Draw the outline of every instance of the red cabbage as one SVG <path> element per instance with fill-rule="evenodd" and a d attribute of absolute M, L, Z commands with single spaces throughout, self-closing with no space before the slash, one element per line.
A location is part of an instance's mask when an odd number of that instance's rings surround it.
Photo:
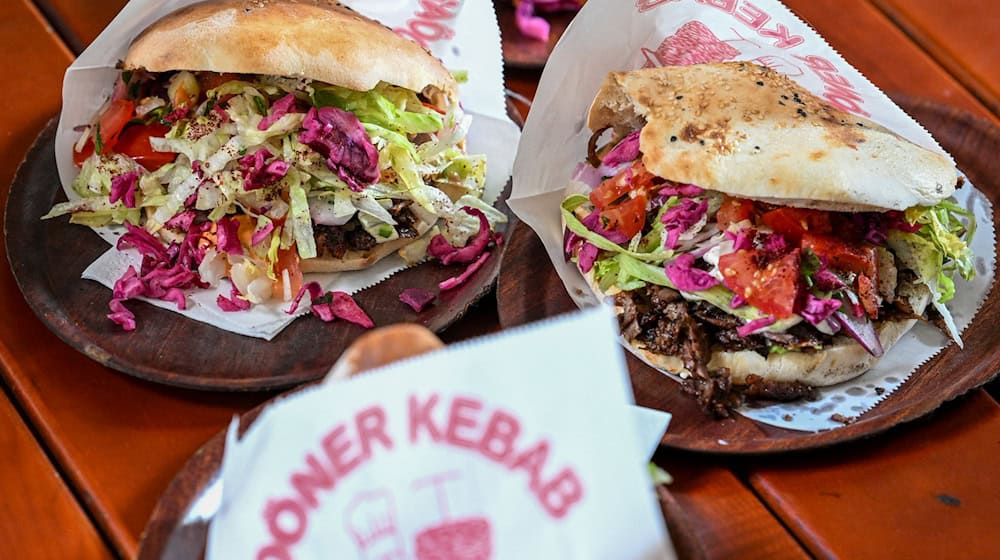
<path fill-rule="evenodd" d="M 598 254 L 598 247 L 588 242 L 584 242 L 577 254 L 578 266 L 583 273 L 587 273 L 592 269 Z"/>
<path fill-rule="evenodd" d="M 603 165 L 609 167 L 613 167 L 636 160 L 639 156 L 640 152 L 640 129 L 628 135 L 606 154 L 602 160 Z"/>
<path fill-rule="evenodd" d="M 259 244 L 265 240 L 269 234 L 273 231 L 275 227 L 273 222 L 269 221 L 265 224 L 265 226 L 253 232 L 251 239 L 251 243 L 255 245 Z"/>
<path fill-rule="evenodd" d="M 829 322 L 837 324 L 849 335 L 853 338 L 868 352 L 875 357 L 881 357 L 884 353 L 883 347 L 873 324 L 865 318 L 857 318 L 838 311 L 833 313 L 829 318 Z"/>
<path fill-rule="evenodd" d="M 166 228 L 184 231 L 189 230 L 196 217 L 196 213 L 191 210 L 186 210 L 176 215 L 164 224 Z"/>
<path fill-rule="evenodd" d="M 295 313 L 304 294 L 308 292 L 310 295 L 310 300 L 315 300 L 323 295 L 322 287 L 315 280 L 302 285 L 294 298 L 290 307 L 286 312 L 287 314 L 291 314 Z"/>
<path fill-rule="evenodd" d="M 764 317 L 752 320 L 737 328 L 737 334 L 742 337 L 746 337 L 762 329 L 775 323 L 777 318 L 770 316 Z"/>
<path fill-rule="evenodd" d="M 573 174 L 572 179 L 584 183 L 592 189 L 596 187 L 602 182 L 603 178 L 601 173 L 598 169 L 593 167 L 586 162 L 580 162 Z"/>
<path fill-rule="evenodd" d="M 400 301 L 408 305 L 417 313 L 421 312 L 437 297 L 434 293 L 427 290 L 416 288 L 409 288 L 402 291 L 399 296 Z"/>
<path fill-rule="evenodd" d="M 267 130 L 278 120 L 294 108 L 295 104 L 295 96 L 291 93 L 289 93 L 273 103 L 271 107 L 271 114 L 264 117 L 258 125 L 258 130 L 263 131 Z"/>
<path fill-rule="evenodd" d="M 550 33 L 550 26 L 548 22 L 540 17 L 534 16 L 534 12 L 535 8 L 534 4 L 536 0 L 521 0 L 515 11 L 515 22 L 519 30 L 524 36 L 544 42 L 548 42 Z"/>
<path fill-rule="evenodd" d="M 667 237 L 665 245 L 666 249 L 676 249 L 680 235 L 699 222 L 707 212 L 708 202 L 704 200 L 700 202 L 690 199 L 682 199 L 678 204 L 665 210 L 661 216 L 661 221 L 665 226 Z"/>
<path fill-rule="evenodd" d="M 135 208 L 135 193 L 138 177 L 138 172 L 133 171 L 123 174 L 117 175 L 112 178 L 109 198 L 109 202 L 113 204 L 122 199 L 124 207 L 131 208 Z"/>
<path fill-rule="evenodd" d="M 239 223 L 235 218 L 228 216 L 224 216 L 216 222 L 217 228 L 216 232 L 217 236 L 217 240 L 216 244 L 220 252 L 235 255 L 241 255 L 244 253 L 238 236 Z"/>
<path fill-rule="evenodd" d="M 836 299 L 820 299 L 811 294 L 807 293 L 805 297 L 805 302 L 802 309 L 797 313 L 813 325 L 817 325 L 830 317 L 835 312 L 840 309 L 842 302 Z"/>
<path fill-rule="evenodd" d="M 563 243 L 564 253 L 564 258 L 568 261 L 572 256 L 576 248 L 583 240 L 583 238 L 573 232 L 569 228 L 565 228 L 564 231 Z"/>
<path fill-rule="evenodd" d="M 234 285 L 231 290 L 229 299 L 222 295 L 218 295 L 216 301 L 219 308 L 225 312 L 237 312 L 247 310 L 251 307 L 250 302 L 240 297 L 242 295 L 236 286 Z"/>
<path fill-rule="evenodd" d="M 439 283 L 439 288 L 442 290 L 450 290 L 462 285 L 475 273 L 490 256 L 490 252 L 488 251 L 482 253 L 477 260 L 469 265 L 463 273 L 456 277 L 453 277 Z"/>
<path fill-rule="evenodd" d="M 835 274 L 826 268 L 822 268 L 814 273 L 812 277 L 814 284 L 820 291 L 827 292 L 831 292 L 846 286 L 841 279 Z"/>
<path fill-rule="evenodd" d="M 299 141 L 325 157 L 327 165 L 330 169 L 337 172 L 339 177 L 354 191 L 359 192 L 366 186 L 377 181 L 380 175 L 378 165 L 378 153 L 357 117 L 353 114 L 334 107 L 310 108 L 303 123 L 304 130 L 299 134 Z"/>
<path fill-rule="evenodd" d="M 692 197 L 704 194 L 704 189 L 695 185 L 689 184 L 676 184 L 663 187 L 658 192 L 659 195 L 668 196 L 677 196 Z"/>
<path fill-rule="evenodd" d="M 117 299 L 113 299 L 108 303 L 112 313 L 106 315 L 111 321 L 121 326 L 124 331 L 131 331 L 135 330 L 136 326 L 135 318 L 134 314 L 123 305 L 121 300 Z"/>
<path fill-rule="evenodd" d="M 461 210 L 479 219 L 479 229 L 473 238 L 469 240 L 465 246 L 461 248 L 453 247 L 443 235 L 439 234 L 432 238 L 427 250 L 428 254 L 438 259 L 442 264 L 447 265 L 454 263 L 466 263 L 473 262 L 487 247 L 491 239 L 491 232 L 488 220 L 483 212 L 475 208 L 465 206 Z"/>
<path fill-rule="evenodd" d="M 712 276 L 708 272 L 693 267 L 695 259 L 693 255 L 687 254 L 681 254 L 677 258 L 670 262 L 665 266 L 665 272 L 667 276 L 677 289 L 689 292 L 703 291 L 719 284 L 719 280 Z"/>
<path fill-rule="evenodd" d="M 354 323 L 366 328 L 371 328 L 375 326 L 370 318 L 358 305 L 349 294 L 342 292 L 328 292 L 324 294 L 318 282 L 312 281 L 303 285 L 294 298 L 290 308 L 285 313 L 292 314 L 296 311 L 303 296 L 308 292 L 311 300 L 311 312 L 325 322 L 331 322 L 338 318 Z"/>
<path fill-rule="evenodd" d="M 331 310 L 336 317 L 361 326 L 365 328 L 373 328 L 374 324 L 370 317 L 365 313 L 351 296 L 344 292 L 337 291 L 327 293 L 332 298 L 329 304 Z"/>
<path fill-rule="evenodd" d="M 174 302 L 179 310 L 186 310 L 186 299 L 182 290 L 175 287 L 167 290 L 163 296 L 158 299 L 165 301 Z"/>
<path fill-rule="evenodd" d="M 166 123 L 173 124 L 180 120 L 184 119 L 188 115 L 189 109 L 186 104 L 175 109 L 171 112 L 162 118 L 162 121 Z"/>
<path fill-rule="evenodd" d="M 738 294 L 734 294 L 730 302 L 730 307 L 734 308 L 738 308 L 743 306 L 747 304 L 746 300 Z"/>
<path fill-rule="evenodd" d="M 240 158 L 239 162 L 241 171 L 244 177 L 244 190 L 250 191 L 270 186 L 285 176 L 289 167 L 288 163 L 281 160 L 274 160 L 265 166 L 265 160 L 273 156 L 267 148 L 261 148 L 254 153 Z"/>
<path fill-rule="evenodd" d="M 782 255 L 787 252 L 791 247 L 783 235 L 776 233 L 760 233 L 757 238 L 761 243 L 762 249 L 772 257 Z"/>
<path fill-rule="evenodd" d="M 617 244 L 622 244 L 629 241 L 625 235 L 617 231 L 608 230 L 600 226 L 600 211 L 596 209 L 580 221 L 587 229 L 604 237 L 610 241 Z"/>
<path fill-rule="evenodd" d="M 119 251 L 132 247 L 138 250 L 141 254 L 161 261 L 167 259 L 167 253 L 161 242 L 144 229 L 125 221 L 124 225 L 127 229 L 127 233 L 123 234 L 119 239 L 116 246 Z"/>
<path fill-rule="evenodd" d="M 725 235 L 729 240 L 733 242 L 734 247 L 733 251 L 745 250 L 749 250 L 753 249 L 752 241 L 755 235 L 753 228 L 743 228 L 735 233 L 726 230 Z"/>
<path fill-rule="evenodd" d="M 125 300 L 134 298 L 141 295 L 144 290 L 144 287 L 134 267 L 130 265 L 126 271 L 116 282 L 113 289 L 113 298 L 120 300 Z"/>
<path fill-rule="evenodd" d="M 889 228 L 896 229 L 908 233 L 914 233 L 920 230 L 923 226 L 919 223 L 910 223 L 906 221 L 904 212 L 898 211 L 890 211 L 885 214 L 887 219 Z"/>

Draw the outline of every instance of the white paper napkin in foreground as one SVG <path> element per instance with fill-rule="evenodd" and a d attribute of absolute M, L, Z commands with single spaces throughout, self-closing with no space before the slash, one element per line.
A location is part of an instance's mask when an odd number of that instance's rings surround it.
<path fill-rule="evenodd" d="M 643 460 L 646 446 L 637 434 L 628 379 L 610 315 L 604 310 L 593 310 L 466 343 L 407 361 L 340 383 L 326 383 L 289 397 L 264 410 L 242 439 L 236 439 L 235 421 L 229 431 L 222 469 L 222 502 L 209 531 L 208 558 L 455 558 L 628 558 L 645 559 L 674 557 Z"/>
<path fill-rule="evenodd" d="M 467 70 L 468 82 L 460 86 L 462 107 L 474 120 L 467 137 L 467 152 L 486 154 L 488 163 L 484 200 L 493 203 L 504 189 L 510 176 L 520 130 L 507 116 L 503 87 L 503 71 L 499 29 L 492 3 L 450 1 L 433 10 L 419 0 L 385 0 L 377 2 L 358 0 L 341 0 L 344 4 L 420 42 L 453 71 Z M 68 69 L 63 83 L 63 106 L 55 143 L 57 164 L 63 189 L 71 201 L 79 198 L 70 185 L 77 172 L 72 162 L 72 148 L 78 137 L 73 127 L 88 123 L 110 95 L 118 71 L 113 67 L 123 58 L 132 39 L 143 29 L 164 15 L 200 0 L 132 0 Z M 217 288 L 187 293 L 189 307 L 179 311 L 174 303 L 141 298 L 150 303 L 231 332 L 271 340 L 296 317 L 282 313 L 288 302 L 274 301 L 258 305 L 253 312 L 225 313 L 215 303 L 218 295 L 230 296 L 230 285 L 225 281 Z M 333 274 L 311 274 L 305 280 L 319 282 L 325 289 L 354 293 L 378 283 L 408 266 L 402 258 L 392 255 L 368 270 Z M 127 269 L 128 261 L 111 249 L 89 267 L 83 276 L 111 288 Z M 101 227 L 94 230 L 112 245 L 123 231 L 120 227 Z M 298 315 L 309 312 L 304 307 Z"/>
<path fill-rule="evenodd" d="M 923 147 L 947 155 L 927 132 L 849 64 L 814 31 L 776 0 L 709 2 L 702 0 L 590 0 L 575 18 L 546 65 L 522 136 L 514 171 L 514 187 L 509 204 L 516 214 L 538 233 L 555 268 L 572 298 L 580 306 L 596 305 L 597 301 L 574 265 L 564 261 L 559 205 L 576 165 L 585 158 L 590 131 L 585 122 L 591 102 L 608 72 L 646 67 L 740 60 L 753 61 L 785 74 L 831 104 L 879 123 Z M 834 416 L 854 417 L 873 407 L 902 384 L 919 365 L 935 355 L 947 340 L 919 324 L 889 352 L 876 368 L 853 381 L 822 390 L 819 401 L 791 403 L 757 409 L 743 408 L 738 411 L 761 422 L 791 429 L 814 431 L 842 427 Z M 977 278 L 970 284 L 958 279 L 956 297 L 948 304 L 959 328 L 964 330 L 983 301 L 994 279 L 995 247 L 991 205 L 986 197 L 968 185 L 956 194 L 962 206 L 974 211 L 979 225 L 972 247 L 977 257 Z"/>

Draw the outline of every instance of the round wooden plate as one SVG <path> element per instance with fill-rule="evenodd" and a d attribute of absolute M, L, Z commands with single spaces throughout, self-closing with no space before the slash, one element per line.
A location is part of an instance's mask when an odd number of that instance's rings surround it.
<path fill-rule="evenodd" d="M 550 36 L 547 43 L 523 36 L 517 26 L 514 18 L 515 10 L 510 0 L 495 0 L 494 4 L 502 34 L 502 47 L 504 63 L 511 68 L 532 69 L 539 69 L 543 68 L 554 47 L 575 15 L 575 12 L 561 12 L 540 14 L 550 25 Z"/>
<path fill-rule="evenodd" d="M 637 404 L 671 412 L 673 416 L 669 429 L 662 439 L 662 445 L 689 450 L 732 454 L 764 453 L 813 448 L 852 440 L 881 432 L 899 423 L 915 419 L 997 376 L 1000 366 L 1000 331 L 995 327 L 1000 321 L 1000 301 L 996 296 L 996 280 L 987 301 L 963 336 L 964 351 L 952 344 L 924 365 L 902 387 L 850 425 L 819 433 L 794 431 L 757 423 L 743 417 L 718 421 L 707 418 L 691 397 L 682 393 L 679 385 L 628 353 L 628 363 Z M 501 326 L 507 329 L 577 309 L 553 268 L 539 239 L 528 226 L 519 224 L 508 237 L 508 247 L 498 281 L 498 308 Z M 1000 202 L 1000 128 L 960 110 L 928 101 L 899 96 L 896 101 L 911 115 L 924 125 L 955 158 L 958 165 L 978 188 L 988 196 L 996 210 Z M 1000 219 L 995 209 L 993 218 L 994 228 L 1000 229 Z"/>
<path fill-rule="evenodd" d="M 139 326 L 134 332 L 125 332 L 106 318 L 111 291 L 96 282 L 80 279 L 82 271 L 110 246 L 83 226 L 70 224 L 65 217 L 43 221 L 39 219 L 56 203 L 65 200 L 56 169 L 53 143 L 56 125 L 55 118 L 42 131 L 19 168 L 10 189 L 5 218 L 6 249 L 14 277 L 28 304 L 45 325 L 66 343 L 104 365 L 150 381 L 188 388 L 211 390 L 264 390 L 282 388 L 321 378 L 363 328 L 346 322 L 323 323 L 313 315 L 297 319 L 271 341 L 234 334 L 142 302 L 128 302 Z M 441 293 L 432 306 L 417 314 L 397 298 L 405 288 L 422 288 L 438 293 L 437 283 L 462 272 L 464 265 L 443 266 L 435 262 L 409 268 L 354 296 L 378 327 L 400 322 L 417 322 L 438 333 L 464 315 L 471 305 L 491 290 L 497 276 L 504 245 L 461 287 Z M 509 183 L 496 207 L 510 215 L 504 201 L 510 190 Z"/>
<path fill-rule="evenodd" d="M 136 560 L 188 560 L 202 558 L 206 550 L 208 526 L 218 505 L 218 495 L 221 485 L 218 480 L 224 451 L 226 430 L 222 430 L 203 445 L 184 465 L 161 496 L 140 538 Z M 709 544 L 702 541 L 697 530 L 687 520 L 683 511 L 669 493 L 669 488 L 660 485 L 657 489 L 661 508 L 678 558 L 686 560 L 699 560 L 706 557 Z M 240 416 L 240 435 L 251 426 L 262 410 L 275 400 L 271 399 Z M 311 385 L 306 385 L 276 398 L 281 398 Z"/>

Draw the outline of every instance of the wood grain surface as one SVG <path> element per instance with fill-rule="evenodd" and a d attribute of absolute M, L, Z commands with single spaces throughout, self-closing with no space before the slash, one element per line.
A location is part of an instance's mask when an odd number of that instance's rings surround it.
<path fill-rule="evenodd" d="M 939 62 L 994 113 L 1000 113 L 1000 43 L 995 35 L 1000 28 L 1000 5 L 994 0 L 966 0 L 955 2 L 943 2 L 939 0 L 873 0 L 875 4 L 918 45 Z"/>
<path fill-rule="evenodd" d="M 0 393 L 0 430 L 0 448 L 4 449 L 0 463 L 0 538 L 5 558 L 64 558 L 67 551 L 73 550 L 77 558 L 114 558 L 96 529 L 5 395 Z M 59 539 L 53 539 L 53 529 L 58 529 Z"/>

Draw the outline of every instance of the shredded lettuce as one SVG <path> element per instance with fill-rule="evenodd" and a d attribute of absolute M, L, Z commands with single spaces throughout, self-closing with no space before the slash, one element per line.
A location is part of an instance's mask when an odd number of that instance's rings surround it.
<path fill-rule="evenodd" d="M 336 86 L 325 86 L 314 88 L 313 99 L 317 107 L 332 106 L 354 113 L 362 123 L 375 125 L 404 134 L 429 133 L 441 130 L 444 125 L 440 114 L 422 105 L 414 92 L 397 87 L 381 83 L 375 88 L 365 92 L 359 92 Z"/>
<path fill-rule="evenodd" d="M 966 241 L 973 238 L 976 227 L 975 217 L 972 213 L 955 203 L 953 199 L 946 199 L 931 207 L 914 207 L 907 210 L 905 214 L 906 220 L 911 223 L 917 223 L 923 226 L 916 234 L 932 242 L 943 257 L 943 270 L 947 272 L 957 271 L 964 279 L 969 280 L 975 276 L 974 259 L 972 252 Z"/>
<path fill-rule="evenodd" d="M 926 237 L 917 233 L 908 233 L 893 229 L 888 232 L 887 243 L 903 266 L 913 271 L 924 285 L 930 290 L 932 303 L 943 319 L 953 340 L 962 348 L 963 342 L 949 310 L 944 304 L 954 296 L 954 283 L 944 272 L 944 257 L 936 244 Z"/>
<path fill-rule="evenodd" d="M 648 252 L 640 251 L 634 251 L 624 248 L 600 235 L 591 231 L 584 226 L 576 216 L 573 211 L 590 200 L 584 195 L 576 194 L 568 197 L 563 201 L 561 207 L 562 215 L 567 227 L 572 231 L 600 249 L 607 251 L 624 254 L 648 263 L 660 264 L 672 256 L 672 252 L 658 247 Z"/>
<path fill-rule="evenodd" d="M 283 180 L 288 182 L 290 202 L 290 225 L 299 256 L 303 259 L 313 258 L 317 256 L 317 252 L 309 209 L 307 195 L 299 172 L 290 168 Z"/>

